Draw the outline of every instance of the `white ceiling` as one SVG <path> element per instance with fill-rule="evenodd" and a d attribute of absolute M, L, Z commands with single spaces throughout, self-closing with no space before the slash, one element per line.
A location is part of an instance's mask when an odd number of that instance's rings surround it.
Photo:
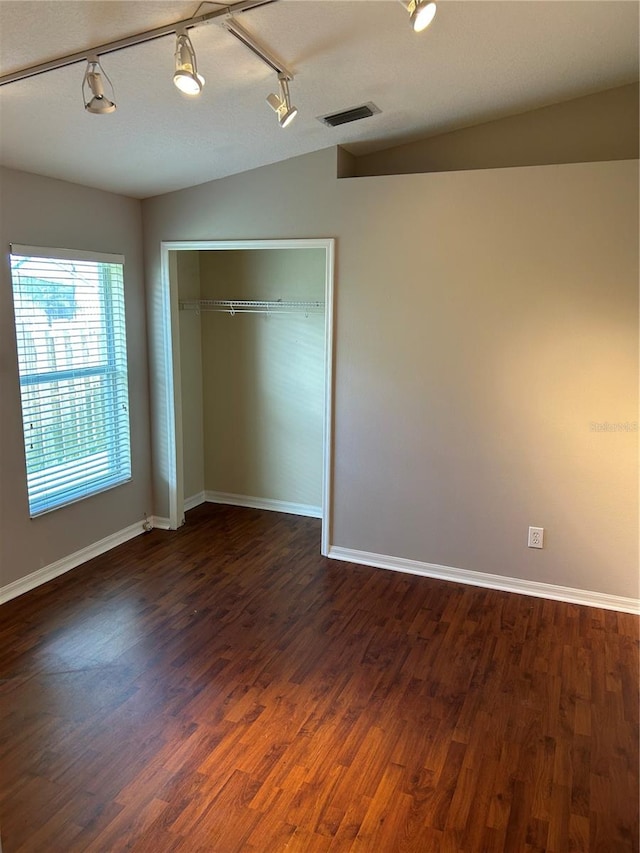
<path fill-rule="evenodd" d="M 434 24 L 419 35 L 411 30 L 406 12 L 396 0 L 283 0 L 239 15 L 239 22 L 296 74 L 290 90 L 300 115 L 288 129 L 280 128 L 264 97 L 277 89 L 275 74 L 215 22 L 190 31 L 206 86 L 198 99 L 187 99 L 172 85 L 174 36 L 106 55 L 102 64 L 114 83 L 117 112 L 106 116 L 90 115 L 83 108 L 81 88 L 83 62 L 0 88 L 0 162 L 8 166 L 138 197 L 152 196 L 339 144 L 358 154 L 617 86 L 638 79 L 638 3 L 633 0 L 440 0 Z M 198 1 L 112 0 L 0 0 L 0 74 L 195 15 Z M 381 109 L 380 115 L 334 129 L 322 125 L 315 117 L 371 101 Z M 211 11 L 216 5 L 206 3 L 200 11 Z"/>

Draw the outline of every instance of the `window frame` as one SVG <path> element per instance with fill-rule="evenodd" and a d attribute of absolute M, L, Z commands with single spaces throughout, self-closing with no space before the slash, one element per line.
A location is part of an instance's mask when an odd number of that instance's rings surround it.
<path fill-rule="evenodd" d="M 130 411 L 125 298 L 124 259 L 121 255 L 10 244 L 10 265 L 25 457 L 25 473 L 30 517 L 34 518 L 104 492 L 130 481 L 132 476 Z M 14 266 L 16 258 L 42 264 L 45 273 L 47 262 L 71 262 L 95 264 L 97 308 L 91 318 L 99 330 L 99 342 L 94 353 L 83 353 L 88 364 L 33 371 L 26 355 L 30 341 L 21 328 L 19 302 L 24 298 L 20 288 L 30 286 L 21 282 Z M 53 425 L 61 428 L 63 437 L 82 404 L 89 405 L 93 392 L 100 408 L 100 416 L 94 427 L 104 432 L 100 450 L 90 453 L 90 438 L 84 437 L 77 449 L 84 452 L 77 456 L 66 447 L 62 461 L 54 464 L 44 458 L 42 467 L 30 470 L 31 441 L 27 429 L 28 417 L 35 423 L 25 391 L 50 386 L 57 386 L 42 397 L 58 404 L 59 413 L 52 417 L 50 408 L 38 424 L 40 437 Z M 87 286 L 82 274 L 73 272 L 66 281 L 41 279 L 53 287 L 64 283 Z M 72 383 L 93 379 L 100 380 L 95 389 L 83 387 L 79 400 Z M 71 342 L 65 342 L 74 359 L 81 356 Z M 121 267 L 114 282 L 112 269 L 104 265 Z M 105 355 L 104 359 L 92 364 L 102 351 Z M 78 351 L 85 344 L 76 340 L 75 345 Z M 62 394 L 59 383 L 69 383 Z M 60 414 L 60 400 L 64 403 Z M 72 409 L 77 401 L 79 409 Z"/>

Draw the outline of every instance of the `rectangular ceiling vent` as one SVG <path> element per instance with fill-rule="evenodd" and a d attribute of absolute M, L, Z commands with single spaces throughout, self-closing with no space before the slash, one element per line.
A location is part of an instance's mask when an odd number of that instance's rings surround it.
<path fill-rule="evenodd" d="M 318 117 L 319 121 L 328 126 L 333 127 L 360 120 L 381 112 L 381 110 L 374 104 L 370 102 L 369 103 L 339 112 Z"/>

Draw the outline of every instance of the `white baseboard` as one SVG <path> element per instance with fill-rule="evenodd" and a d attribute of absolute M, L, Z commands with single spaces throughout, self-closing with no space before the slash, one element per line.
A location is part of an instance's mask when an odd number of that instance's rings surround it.
<path fill-rule="evenodd" d="M 322 519 L 322 508 L 317 506 L 282 501 L 278 500 L 213 491 L 205 491 L 205 497 L 207 502 L 245 507 L 279 512 Z"/>
<path fill-rule="evenodd" d="M 28 575 L 0 588 L 0 604 L 4 603 L 23 594 L 75 568 L 81 564 L 114 548 L 145 532 L 143 527 L 144 519 L 134 524 L 47 566 L 33 572 Z"/>
<path fill-rule="evenodd" d="M 328 557 L 333 559 L 470 585 L 595 607 L 640 615 L 640 600 L 586 590 L 572 588 L 551 584 L 461 569 L 345 548 L 333 546 L 329 549 Z"/>
<path fill-rule="evenodd" d="M 207 501 L 205 490 L 184 500 L 184 512 L 194 508 L 199 505 Z"/>
<path fill-rule="evenodd" d="M 331 546 L 328 553 L 328 558 L 369 566 L 470 585 L 629 613 L 640 616 L 640 600 L 598 592 L 479 572 L 383 555 L 335 546 Z M 15 598 L 132 539 L 144 532 L 144 519 L 136 523 L 43 568 L 0 588 L 0 604 Z M 321 517 L 321 510 L 316 507 L 218 492 L 206 492 L 206 501 L 282 512 L 313 517 Z M 149 519 L 155 529 L 170 530 L 169 518 L 153 517 Z"/>

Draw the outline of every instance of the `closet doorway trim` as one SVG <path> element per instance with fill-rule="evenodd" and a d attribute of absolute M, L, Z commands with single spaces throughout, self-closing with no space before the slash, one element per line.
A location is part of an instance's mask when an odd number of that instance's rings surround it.
<path fill-rule="evenodd" d="M 166 440 L 167 456 L 165 461 L 169 498 L 169 528 L 176 529 L 184 523 L 183 462 L 179 340 L 178 333 L 178 310 L 179 306 L 177 282 L 170 274 L 171 252 L 272 249 L 325 249 L 324 386 L 323 425 L 322 506 L 322 524 L 321 553 L 327 557 L 331 542 L 330 530 L 332 486 L 331 479 L 332 470 L 333 394 L 333 308 L 335 239 L 282 239 L 277 240 L 203 240 L 165 241 L 161 243 L 162 302 L 166 385 Z"/>

